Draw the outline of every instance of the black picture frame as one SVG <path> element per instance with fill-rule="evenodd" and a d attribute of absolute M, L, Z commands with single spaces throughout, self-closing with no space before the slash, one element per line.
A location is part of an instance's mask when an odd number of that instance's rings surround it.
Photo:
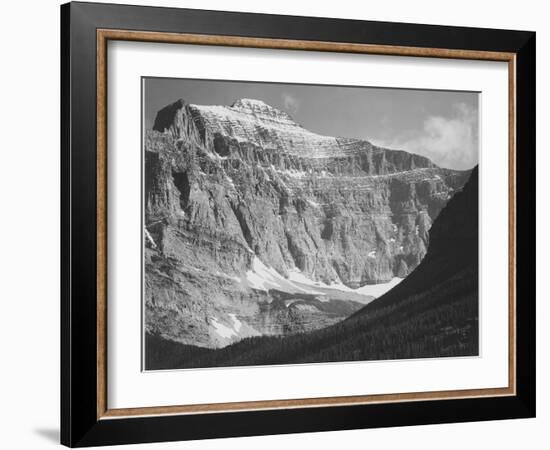
<path fill-rule="evenodd" d="M 61 443 L 72 447 L 306 432 L 534 417 L 536 408 L 535 387 L 535 122 L 535 48 L 536 36 L 533 32 L 256 14 L 76 2 L 61 6 L 61 357 Z M 516 395 L 510 396 L 349 405 L 200 414 L 185 414 L 115 418 L 98 418 L 97 363 L 98 359 L 97 306 L 97 170 L 96 105 L 97 97 L 96 64 L 98 29 L 129 30 L 216 35 L 413 47 L 508 52 L 516 54 L 516 125 L 515 129 L 516 161 L 515 183 L 517 196 L 516 245 Z"/>

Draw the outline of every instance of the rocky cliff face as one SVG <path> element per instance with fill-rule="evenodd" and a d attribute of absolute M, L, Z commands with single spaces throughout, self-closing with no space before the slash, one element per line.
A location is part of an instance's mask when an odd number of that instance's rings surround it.
<path fill-rule="evenodd" d="M 327 327 L 302 334 L 282 337 L 263 336 L 246 339 L 220 349 L 210 349 L 178 343 L 152 334 L 146 335 L 146 357 L 145 364 L 148 369 L 176 369 L 233 366 L 310 363 L 469 356 L 479 355 L 478 212 L 478 172 L 475 168 L 464 188 L 453 197 L 434 222 L 430 232 L 430 240 L 427 255 L 413 272 L 393 289 L 373 301 L 346 319 Z"/>
<path fill-rule="evenodd" d="M 426 253 L 429 227 L 453 193 L 461 188 L 470 173 L 439 168 L 426 158 L 405 152 L 379 148 L 364 140 L 320 136 L 301 127 L 286 114 L 258 100 L 241 99 L 229 107 L 189 105 L 180 100 L 159 111 L 153 127 L 145 136 L 145 295 L 147 331 L 187 344 L 213 347 L 222 346 L 246 336 L 295 333 L 325 326 L 343 319 L 372 299 L 368 286 L 406 277 L 420 262 Z"/>

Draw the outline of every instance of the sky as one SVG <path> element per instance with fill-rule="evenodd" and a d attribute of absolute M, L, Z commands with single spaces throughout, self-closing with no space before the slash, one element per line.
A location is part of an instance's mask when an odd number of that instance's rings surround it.
<path fill-rule="evenodd" d="M 161 78 L 145 78 L 143 84 L 143 102 L 145 126 L 150 128 L 159 109 L 181 98 L 188 103 L 203 105 L 230 105 L 240 98 L 250 98 L 257 99 L 286 112 L 298 123 L 309 130 L 324 135 L 365 139 L 376 145 L 415 153 L 428 157 L 439 166 L 452 169 L 470 169 L 478 163 L 479 153 L 479 93 L 470 92 L 316 85 Z"/>

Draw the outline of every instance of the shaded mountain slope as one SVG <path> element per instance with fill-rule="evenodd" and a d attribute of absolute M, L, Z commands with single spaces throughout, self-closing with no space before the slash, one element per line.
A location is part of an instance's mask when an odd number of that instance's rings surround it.
<path fill-rule="evenodd" d="M 452 278 L 466 270 L 473 269 L 477 271 L 478 243 L 478 169 L 476 165 L 470 179 L 466 184 L 461 192 L 458 192 L 448 206 L 444 208 L 430 230 L 429 250 L 425 258 L 414 272 L 393 289 L 356 313 L 357 316 L 364 315 L 383 306 L 387 306 L 398 302 L 412 293 L 428 291 L 432 287 Z"/>
<path fill-rule="evenodd" d="M 249 338 L 217 350 L 179 344 L 153 334 L 147 334 L 146 368 L 151 369 L 298 363 L 356 360 L 369 360 L 478 355 L 478 172 L 476 168 L 463 189 L 454 196 L 436 220 L 430 231 L 430 241 L 427 255 L 415 271 L 398 286 L 369 304 L 344 321 L 323 329 L 284 337 L 276 336 Z"/>

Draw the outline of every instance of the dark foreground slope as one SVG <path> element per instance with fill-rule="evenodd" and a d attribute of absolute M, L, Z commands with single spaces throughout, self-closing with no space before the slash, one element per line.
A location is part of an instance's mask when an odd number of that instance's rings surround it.
<path fill-rule="evenodd" d="M 146 335 L 146 369 L 153 369 L 276 364 L 437 357 L 478 355 L 478 173 L 476 168 L 462 191 L 456 194 L 440 214 L 430 230 L 430 241 L 427 255 L 414 272 L 395 288 L 363 308 L 348 319 L 335 325 L 316 331 L 284 337 L 275 336 L 250 338 L 218 350 L 182 345 L 151 334 Z"/>

